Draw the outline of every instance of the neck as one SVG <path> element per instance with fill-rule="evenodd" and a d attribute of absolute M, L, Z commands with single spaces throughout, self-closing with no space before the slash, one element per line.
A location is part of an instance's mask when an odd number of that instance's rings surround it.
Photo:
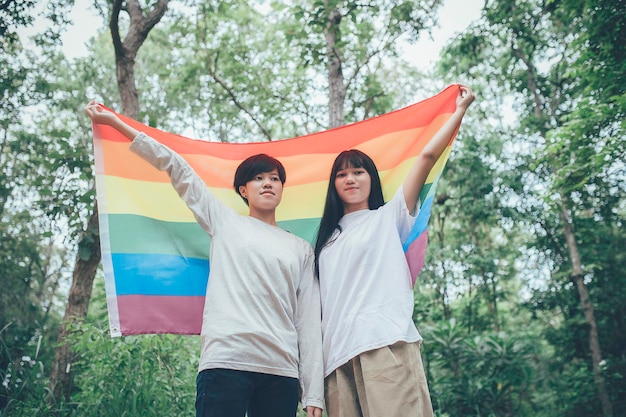
<path fill-rule="evenodd" d="M 277 226 L 275 214 L 275 210 L 267 210 L 267 211 L 250 208 L 249 216 L 257 219 L 268 224 L 273 226 Z"/>
<path fill-rule="evenodd" d="M 369 208 L 368 202 L 361 202 L 363 203 L 354 204 L 350 204 L 344 203 L 344 215 L 354 212 L 362 210 L 368 210 Z"/>

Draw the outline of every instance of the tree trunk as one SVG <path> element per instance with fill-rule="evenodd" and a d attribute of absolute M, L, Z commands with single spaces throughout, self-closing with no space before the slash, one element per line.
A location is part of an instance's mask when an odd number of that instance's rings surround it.
<path fill-rule="evenodd" d="M 329 128 L 334 128 L 345 124 L 344 115 L 344 107 L 346 91 L 342 69 L 342 62 L 341 51 L 336 48 L 338 29 L 342 17 L 338 9 L 334 9 L 330 12 L 324 31 L 326 43 L 326 54 L 328 62 L 329 102 Z M 325 5 L 328 6 L 327 0 Z"/>
<path fill-rule="evenodd" d="M 116 69 L 118 88 L 122 102 L 123 114 L 134 119 L 138 119 L 138 95 L 134 75 L 134 66 L 137 53 L 151 30 L 161 19 L 167 9 L 168 0 L 159 0 L 152 11 L 145 16 L 138 0 L 114 0 L 109 26 L 115 51 Z M 124 41 L 121 38 L 119 24 L 119 14 L 123 9 L 123 5 L 130 18 L 130 25 Z"/>
<path fill-rule="evenodd" d="M 83 321 L 87 314 L 94 280 L 101 258 L 97 204 L 88 222 L 87 228 L 79 244 L 79 250 L 73 274 L 70 292 L 56 351 L 49 383 L 50 393 L 48 399 L 49 403 L 59 402 L 62 400 L 69 401 L 72 391 L 72 379 L 71 366 L 75 358 L 67 337 L 73 330 L 71 325 Z M 114 0 L 109 25 L 115 50 L 117 82 L 124 114 L 137 120 L 138 114 L 138 93 L 135 85 L 134 72 L 135 58 L 139 49 L 147 37 L 149 32 L 160 20 L 167 9 L 168 0 L 160 0 L 149 14 L 145 15 L 138 0 Z M 119 31 L 119 14 L 124 9 L 130 17 L 129 28 L 123 43 Z"/>
<path fill-rule="evenodd" d="M 587 287 L 584 282 L 584 277 L 575 235 L 567 206 L 569 199 L 564 195 L 561 205 L 561 216 L 563 223 L 563 229 L 572 266 L 571 281 L 576 285 L 585 319 L 589 327 L 589 347 L 591 353 L 594 383 L 601 403 L 604 417 L 612 417 L 613 413 L 612 406 L 601 368 L 602 355 L 593 305 L 590 299 Z"/>
<path fill-rule="evenodd" d="M 116 52 L 116 71 L 118 83 L 118 88 L 122 103 L 122 113 L 133 119 L 137 119 L 139 114 L 138 93 L 135 83 L 134 74 L 135 57 L 127 56 L 123 54 L 120 57 Z"/>
<path fill-rule="evenodd" d="M 447 275 L 447 267 L 446 263 L 442 261 L 440 267 L 442 271 L 441 277 L 438 278 L 434 277 L 436 290 L 439 295 L 443 311 L 443 316 L 445 321 L 449 321 L 451 317 L 451 312 L 448 303 L 447 284 L 448 280 Z M 441 252 L 445 249 L 444 241 L 445 221 L 445 216 L 442 215 L 438 218 L 440 226 L 437 231 L 437 235 L 439 242 Z"/>
<path fill-rule="evenodd" d="M 485 300 L 487 308 L 489 312 L 489 316 L 492 318 L 492 322 L 494 326 L 494 330 L 499 333 L 501 329 L 500 330 L 499 319 L 498 301 L 497 292 L 497 286 L 494 278 L 488 279 L 487 277 L 487 273 L 483 271 L 483 283 L 486 293 Z"/>
<path fill-rule="evenodd" d="M 69 401 L 72 390 L 72 379 L 71 368 L 74 358 L 70 344 L 67 340 L 67 336 L 73 331 L 72 325 L 83 321 L 87 314 L 95 275 L 101 259 L 97 205 L 89 220 L 87 227 L 79 244 L 79 249 L 73 273 L 72 283 L 59 337 L 49 383 L 50 393 L 49 402 L 64 400 Z"/>

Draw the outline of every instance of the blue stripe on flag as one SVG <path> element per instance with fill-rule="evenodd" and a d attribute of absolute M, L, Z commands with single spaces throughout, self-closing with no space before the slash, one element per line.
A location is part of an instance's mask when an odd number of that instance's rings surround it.
<path fill-rule="evenodd" d="M 188 258 L 173 255 L 153 254 L 112 254 L 113 269 L 115 274 L 115 286 L 117 295 L 158 295 L 181 296 L 205 296 L 209 270 L 209 263 L 206 259 Z"/>
<path fill-rule="evenodd" d="M 421 206 L 418 216 L 412 229 L 407 239 L 403 245 L 404 252 L 406 252 L 411 244 L 427 229 L 431 211 L 434 195 L 430 195 L 424 202 Z"/>

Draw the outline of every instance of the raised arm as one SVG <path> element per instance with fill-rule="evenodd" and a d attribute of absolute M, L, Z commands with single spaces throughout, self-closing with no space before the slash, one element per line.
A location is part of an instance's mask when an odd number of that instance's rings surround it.
<path fill-rule="evenodd" d="M 456 108 L 453 114 L 439 130 L 418 156 L 412 168 L 403 183 L 403 192 L 409 213 L 414 210 L 420 193 L 425 183 L 429 173 L 445 149 L 455 131 L 460 124 L 468 107 L 475 100 L 475 95 L 469 87 L 461 85 L 456 100 Z"/>
<path fill-rule="evenodd" d="M 127 124 L 116 115 L 94 101 L 91 101 L 84 110 L 94 123 L 113 127 L 131 141 L 130 150 L 159 170 L 167 173 L 173 187 L 191 211 L 202 228 L 211 236 L 215 233 L 216 228 L 228 220 L 235 212 L 220 201 L 211 193 L 202 179 L 193 169 L 186 160 L 170 148 L 162 144 Z"/>
<path fill-rule="evenodd" d="M 108 125 L 114 128 L 124 135 L 127 138 L 132 141 L 140 132 L 127 124 L 113 113 L 105 109 L 93 99 L 84 109 L 85 113 L 89 116 L 92 121 L 98 124 Z"/>

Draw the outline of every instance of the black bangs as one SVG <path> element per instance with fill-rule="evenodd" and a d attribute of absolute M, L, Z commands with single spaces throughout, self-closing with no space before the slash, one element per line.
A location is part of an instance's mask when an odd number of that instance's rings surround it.
<path fill-rule="evenodd" d="M 366 167 L 367 163 L 366 159 L 362 153 L 354 150 L 349 150 L 341 153 L 337 160 L 337 163 L 335 167 L 336 171 L 351 168 L 362 168 Z"/>
<path fill-rule="evenodd" d="M 239 187 L 245 184 L 259 174 L 274 171 L 272 170 L 277 169 L 280 180 L 284 184 L 286 180 L 286 173 L 284 167 L 281 162 L 276 159 L 265 154 L 258 154 L 250 157 L 243 161 L 239 166 L 236 171 L 234 179 L 234 187 L 237 192 Z"/>

